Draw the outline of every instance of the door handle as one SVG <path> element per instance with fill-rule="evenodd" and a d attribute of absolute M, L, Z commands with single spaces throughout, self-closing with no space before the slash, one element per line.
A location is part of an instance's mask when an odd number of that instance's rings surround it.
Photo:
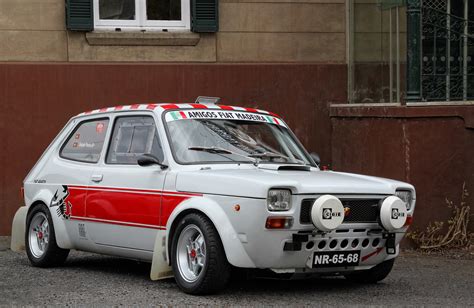
<path fill-rule="evenodd" d="M 92 181 L 97 183 L 102 181 L 103 177 L 103 175 L 102 174 L 98 174 L 96 175 L 92 175 L 91 180 L 92 178 Z"/>

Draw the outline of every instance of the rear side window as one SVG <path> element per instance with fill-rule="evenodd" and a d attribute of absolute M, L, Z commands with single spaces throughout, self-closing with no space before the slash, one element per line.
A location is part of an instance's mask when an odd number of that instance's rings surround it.
<path fill-rule="evenodd" d="M 153 155 L 162 161 L 164 156 L 157 132 L 155 123 L 152 117 L 148 116 L 128 116 L 118 118 L 115 122 L 113 133 L 106 160 L 106 163 L 111 164 L 137 164 L 137 160 L 139 156 L 146 153 Z"/>
<path fill-rule="evenodd" d="M 84 162 L 95 163 L 99 161 L 101 150 L 102 150 L 109 121 L 108 119 L 96 119 L 94 120 L 86 121 L 79 123 L 74 132 L 70 135 L 68 139 L 61 149 L 60 154 L 61 157 L 67 159 Z"/>

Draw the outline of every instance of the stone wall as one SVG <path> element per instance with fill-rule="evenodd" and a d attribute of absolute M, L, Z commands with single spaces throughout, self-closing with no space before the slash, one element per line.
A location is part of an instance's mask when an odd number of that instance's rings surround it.
<path fill-rule="evenodd" d="M 84 33 L 69 32 L 65 30 L 65 15 L 64 0 L 1 0 L 0 5 L 0 44 L 0 61 L 97 62 L 147 62 L 151 61 L 168 62 L 322 62 L 345 63 L 345 0 L 221 0 L 219 4 L 220 18 L 220 32 L 213 34 L 201 34 L 195 46 L 185 46 L 175 42 L 172 46 L 141 46 L 137 38 L 138 46 L 115 46 L 99 45 L 90 46 Z"/>

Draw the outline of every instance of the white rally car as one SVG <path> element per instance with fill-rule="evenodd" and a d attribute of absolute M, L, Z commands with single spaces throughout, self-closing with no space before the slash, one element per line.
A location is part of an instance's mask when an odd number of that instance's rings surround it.
<path fill-rule="evenodd" d="M 24 180 L 25 205 L 18 210 L 13 221 L 12 251 L 26 250 L 29 259 L 34 266 L 45 267 L 58 265 L 65 261 L 70 249 L 100 253 L 151 262 L 151 278 L 155 280 L 172 276 L 183 291 L 194 294 L 215 292 L 223 288 L 229 279 L 231 268 L 265 269 L 297 276 L 324 275 L 342 275 L 356 282 L 378 282 L 388 275 L 399 252 L 399 244 L 412 220 L 415 203 L 415 191 L 412 185 L 392 180 L 353 174 L 320 170 L 318 155 L 308 153 L 277 114 L 257 109 L 219 105 L 217 99 L 201 97 L 193 104 L 153 104 L 110 107 L 83 113 L 72 118 L 50 145 Z"/>

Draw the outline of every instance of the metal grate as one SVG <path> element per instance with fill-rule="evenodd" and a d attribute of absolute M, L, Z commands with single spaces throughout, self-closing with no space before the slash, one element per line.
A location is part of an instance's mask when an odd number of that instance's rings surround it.
<path fill-rule="evenodd" d="M 343 206 L 350 209 L 349 213 L 344 219 L 344 223 L 369 223 L 378 222 L 379 212 L 379 205 L 380 199 L 341 199 Z M 300 217 L 300 224 L 311 224 L 311 209 L 315 200 L 316 199 L 304 199 L 301 204 Z"/>
<path fill-rule="evenodd" d="M 447 0 L 424 0 L 423 2 L 423 6 L 426 7 L 433 9 L 439 10 L 446 11 Z"/>
<path fill-rule="evenodd" d="M 468 100 L 474 98 L 474 71 L 473 67 L 474 49 L 474 24 L 473 17 L 474 11 L 470 1 L 424 0 L 422 4 L 421 11 L 422 34 L 421 61 L 421 92 L 422 100 L 427 101 Z"/>

